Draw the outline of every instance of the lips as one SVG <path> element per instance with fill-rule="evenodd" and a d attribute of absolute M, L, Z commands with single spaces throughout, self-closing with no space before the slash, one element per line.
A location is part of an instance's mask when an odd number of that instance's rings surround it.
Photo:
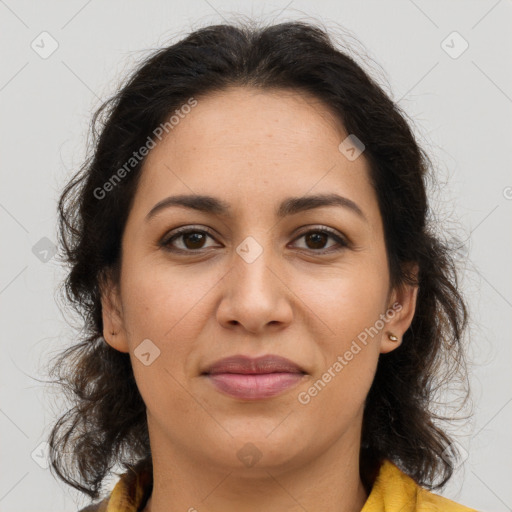
<path fill-rule="evenodd" d="M 283 357 L 275 355 L 270 355 L 253 358 L 241 355 L 237 355 L 219 360 L 211 365 L 204 373 L 212 375 L 223 373 L 252 374 L 287 373 L 306 373 L 303 369 L 292 361 Z"/>
<path fill-rule="evenodd" d="M 303 378 L 306 373 L 302 367 L 290 360 L 276 355 L 270 355 L 253 358 L 241 355 L 237 355 L 219 360 L 211 365 L 202 373 L 214 386 L 217 390 L 227 395 L 244 400 L 253 400 L 273 397 L 298 384 Z"/>

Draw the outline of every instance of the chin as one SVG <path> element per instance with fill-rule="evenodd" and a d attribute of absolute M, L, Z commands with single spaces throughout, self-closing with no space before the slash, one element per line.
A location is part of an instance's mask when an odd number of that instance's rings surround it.
<path fill-rule="evenodd" d="M 238 430 L 236 426 L 223 424 L 233 437 L 228 441 L 224 435 L 222 440 L 212 441 L 211 445 L 216 447 L 213 453 L 209 450 L 210 455 L 217 465 L 222 465 L 229 469 L 245 476 L 258 477 L 264 476 L 268 478 L 268 471 L 285 471 L 296 466 L 300 459 L 304 456 L 307 444 L 303 438 L 281 424 L 283 418 L 271 421 L 258 422 L 253 420 L 249 429 L 247 423 Z"/>

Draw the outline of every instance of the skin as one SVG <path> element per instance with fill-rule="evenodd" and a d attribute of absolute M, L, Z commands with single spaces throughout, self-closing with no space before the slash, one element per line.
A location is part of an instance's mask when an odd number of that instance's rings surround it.
<path fill-rule="evenodd" d="M 102 297 L 105 340 L 115 349 L 129 353 L 137 384 L 146 405 L 154 468 L 154 489 L 145 511 L 195 510 L 216 512 L 243 511 L 360 511 L 368 497 L 359 476 L 359 449 L 364 402 L 372 382 L 379 356 L 397 348 L 414 315 L 417 287 L 391 289 L 381 216 L 364 154 L 350 162 L 337 147 L 348 135 L 323 102 L 293 91 L 232 88 L 199 99 L 196 107 L 149 153 L 123 235 L 120 286 L 107 280 Z M 218 392 L 200 372 L 217 359 L 237 354 L 253 356 L 276 354 L 291 359 L 308 371 L 299 384 L 277 396 L 257 401 L 238 400 Z M 299 392 L 306 391 L 349 349 L 352 341 L 397 302 L 403 307 L 306 406 L 298 402 Z M 366 219 L 343 206 L 322 207 L 278 219 L 274 211 L 284 198 L 334 192 L 356 202 Z M 231 215 L 221 216 L 178 207 L 163 209 L 148 222 L 145 215 L 163 198 L 180 194 L 207 194 L 231 204 Z M 182 236 L 170 245 L 189 253 L 175 254 L 158 245 L 165 235 L 182 226 L 211 230 L 212 235 L 195 243 Z M 235 251 L 248 235 L 254 238 L 264 251 L 250 264 Z M 160 350 L 160 356 L 146 367 L 133 352 L 147 338 Z M 312 241 L 304 233 L 330 227 L 350 242 L 345 248 L 329 235 Z M 236 455 L 249 442 L 261 458 L 249 468 Z M 390 341 L 388 333 L 396 334 L 398 341 Z"/>

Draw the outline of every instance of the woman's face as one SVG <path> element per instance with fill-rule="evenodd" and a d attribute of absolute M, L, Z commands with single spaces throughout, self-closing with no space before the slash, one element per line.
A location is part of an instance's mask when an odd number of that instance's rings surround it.
<path fill-rule="evenodd" d="M 112 286 L 103 297 L 104 336 L 114 348 L 129 353 L 137 384 L 146 405 L 152 446 L 169 455 L 217 467 L 236 468 L 290 468 L 326 454 L 328 449 L 358 453 L 364 402 L 374 376 L 379 354 L 397 348 L 413 317 L 417 289 L 391 290 L 381 217 L 364 153 L 354 160 L 352 152 L 344 153 L 338 148 L 347 135 L 320 101 L 295 92 L 234 88 L 202 98 L 148 155 L 123 235 L 120 289 Z M 271 354 L 289 359 L 304 372 L 252 376 L 205 374 L 215 361 L 238 354 L 253 358 Z M 211 196 L 205 211 L 175 204 L 152 209 L 168 197 Z M 192 233 L 174 237 L 177 228 L 187 227 Z M 308 197 L 342 197 L 330 203 Z M 394 333 L 400 340 L 392 342 L 386 334 Z"/>

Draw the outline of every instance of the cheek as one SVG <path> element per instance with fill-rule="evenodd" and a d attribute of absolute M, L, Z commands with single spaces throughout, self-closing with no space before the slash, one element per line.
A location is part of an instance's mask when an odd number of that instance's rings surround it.
<path fill-rule="evenodd" d="M 136 343 L 141 338 L 154 338 L 156 342 L 168 344 L 170 339 L 176 338 L 178 334 L 187 336 L 187 328 L 200 327 L 199 321 L 202 311 L 204 320 L 204 312 L 201 307 L 201 302 L 215 281 L 213 275 L 209 280 L 204 279 L 189 271 L 179 268 L 171 271 L 163 265 L 159 264 L 150 265 L 138 264 L 136 271 L 130 272 L 127 264 L 126 279 L 123 283 L 123 316 L 128 327 L 131 343 Z"/>
<path fill-rule="evenodd" d="M 164 402 L 169 398 L 169 392 L 173 394 L 173 399 L 180 403 L 181 391 L 179 383 L 184 383 L 187 379 L 194 352 L 198 350 L 198 345 L 205 323 L 211 314 L 208 310 L 208 293 L 221 277 L 202 275 L 180 268 L 172 270 L 160 264 L 137 264 L 136 271 L 129 271 L 136 268 L 127 261 L 124 281 L 122 282 L 123 304 L 123 315 L 127 332 L 134 374 L 144 400 Z M 187 398 L 183 397 L 183 406 L 186 407 Z M 180 408 L 177 402 L 175 407 Z"/>
<path fill-rule="evenodd" d="M 351 417 L 362 407 L 373 380 L 380 352 L 380 340 L 386 324 L 381 320 L 381 315 L 385 312 L 388 287 L 387 273 L 378 264 L 368 265 L 357 268 L 347 268 L 331 277 L 325 287 L 318 284 L 303 289 L 304 302 L 317 314 L 320 321 L 326 328 L 321 330 L 325 334 L 314 338 L 321 357 L 322 365 L 318 372 L 305 387 L 301 388 L 302 396 L 298 396 L 298 402 L 305 407 L 309 414 L 329 415 L 343 423 Z"/>
<path fill-rule="evenodd" d="M 171 274 L 161 266 L 138 264 L 137 271 L 129 272 L 130 268 L 127 261 L 125 276 L 122 286 L 123 302 L 123 316 L 127 333 L 131 362 L 138 389 L 150 413 L 157 416 L 163 421 L 169 413 L 186 415 L 190 413 L 190 396 L 184 389 L 187 379 L 186 370 L 190 355 L 194 351 L 205 321 L 204 305 L 201 300 L 209 290 L 207 284 L 199 280 L 189 283 L 185 278 L 186 272 L 175 272 Z"/>
<path fill-rule="evenodd" d="M 380 340 L 383 330 L 383 323 L 380 316 L 384 311 L 387 292 L 387 285 L 384 279 L 377 280 L 375 275 L 366 274 L 367 279 L 361 279 L 361 273 L 347 272 L 337 279 L 331 279 L 328 290 L 319 288 L 306 299 L 312 310 L 319 312 L 320 319 L 328 328 L 324 330 L 325 335 L 315 337 L 315 341 L 323 362 L 317 374 L 310 379 L 308 386 L 300 389 L 304 392 L 302 399 L 297 400 L 303 405 L 307 405 L 308 413 L 326 414 L 337 417 L 336 421 L 343 423 L 354 415 L 362 406 L 372 383 L 380 352 Z"/>
<path fill-rule="evenodd" d="M 388 289 L 387 272 L 381 272 L 378 266 L 367 265 L 342 268 L 332 272 L 327 279 L 309 279 L 306 284 L 302 284 L 298 294 L 311 312 L 313 322 L 324 325 L 327 336 L 317 340 L 330 352 L 329 347 L 336 351 L 341 350 L 361 333 L 375 325 L 381 314 L 385 312 Z"/>

